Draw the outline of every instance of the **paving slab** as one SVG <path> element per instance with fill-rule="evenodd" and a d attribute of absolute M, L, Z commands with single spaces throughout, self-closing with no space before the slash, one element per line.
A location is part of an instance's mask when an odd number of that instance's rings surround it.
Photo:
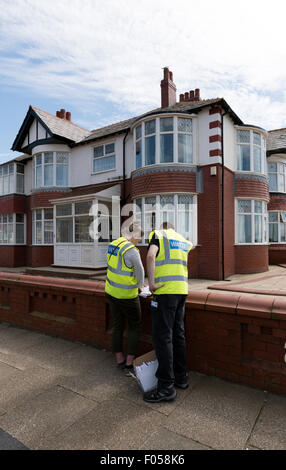
<path fill-rule="evenodd" d="M 41 333 L 33 332 L 29 330 L 26 330 L 9 326 L 8 328 L 0 328 L 0 352 L 5 354 L 12 353 L 18 353 L 22 352 L 33 345 L 43 341 L 44 335 Z"/>
<path fill-rule="evenodd" d="M 203 445 L 191 439 L 185 437 L 160 426 L 156 431 L 153 432 L 150 436 L 140 448 L 140 450 L 211 450 L 211 448 Z"/>
<path fill-rule="evenodd" d="M 264 450 L 286 450 L 286 398 L 285 396 L 268 393 L 267 400 L 260 414 L 249 441 L 249 444 Z"/>
<path fill-rule="evenodd" d="M 116 401 L 112 400 L 108 400 L 102 403 L 89 413 L 77 421 L 63 432 L 57 435 L 56 439 L 50 439 L 39 448 L 44 449 L 65 449 L 69 448 L 78 449 L 92 449 L 97 448 L 113 450 L 137 450 L 150 436 L 156 429 L 164 423 L 166 417 L 161 414 L 143 406 L 138 406 L 122 398 L 117 398 Z"/>
<path fill-rule="evenodd" d="M 197 441 L 214 449 L 227 450 L 244 449 L 251 432 L 264 401 L 264 392 L 262 391 L 227 382 L 214 377 L 204 377 L 182 403 L 174 411 L 169 417 L 166 426 L 170 430 L 189 438 Z"/>
<path fill-rule="evenodd" d="M 59 386 L 55 386 L 31 399 L 21 403 L 22 404 L 4 415 L 0 416 L 0 427 L 28 447 L 34 450 L 39 448 L 44 445 L 47 439 L 60 433 L 67 427 L 76 421 L 95 407 L 96 403 L 70 391 L 66 390 Z"/>

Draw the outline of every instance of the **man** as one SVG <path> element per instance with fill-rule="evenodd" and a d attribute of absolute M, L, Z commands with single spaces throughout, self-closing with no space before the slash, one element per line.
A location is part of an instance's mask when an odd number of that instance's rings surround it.
<path fill-rule="evenodd" d="M 144 270 L 140 256 L 139 251 L 136 247 L 140 241 L 143 235 L 141 228 L 131 224 L 129 232 L 111 243 L 108 248 L 107 259 L 107 275 L 105 287 L 106 296 L 112 313 L 113 319 L 112 350 L 116 357 L 117 366 L 127 372 L 132 369 L 138 343 L 141 332 L 141 309 L 138 294 L 138 289 L 142 287 L 144 283 Z M 123 351 L 123 336 L 126 318 L 128 323 L 128 336 L 126 348 L 126 360 Z"/>
<path fill-rule="evenodd" d="M 188 292 L 188 270 L 187 266 L 188 254 L 193 245 L 179 234 L 175 232 L 172 225 L 164 222 L 160 230 L 151 232 L 149 239 L 149 248 L 147 256 L 147 270 L 150 290 L 154 295 L 151 303 L 152 321 L 152 339 L 158 361 L 158 367 L 156 374 L 158 381 L 157 389 L 144 396 L 145 401 L 154 403 L 164 401 L 169 401 L 175 399 L 176 393 L 174 386 L 184 389 L 188 387 L 185 337 L 184 324 L 185 303 Z"/>

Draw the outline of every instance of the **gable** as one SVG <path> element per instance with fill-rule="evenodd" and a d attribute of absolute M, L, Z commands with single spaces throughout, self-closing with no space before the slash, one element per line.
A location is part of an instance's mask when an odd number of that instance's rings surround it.
<path fill-rule="evenodd" d="M 41 141 L 47 139 L 52 136 L 39 122 L 36 118 L 32 121 L 32 123 L 26 133 L 26 137 L 24 137 L 24 140 L 21 148 L 22 152 L 26 147 L 32 145 L 30 144 L 38 143 L 39 139 Z"/>

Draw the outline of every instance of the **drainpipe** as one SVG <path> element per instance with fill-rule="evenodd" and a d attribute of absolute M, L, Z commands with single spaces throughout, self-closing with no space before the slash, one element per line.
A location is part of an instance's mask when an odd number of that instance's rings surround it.
<path fill-rule="evenodd" d="M 222 216 L 221 221 L 222 237 L 221 241 L 222 245 L 221 244 L 222 252 L 222 280 L 225 280 L 225 268 L 224 247 L 224 122 L 223 118 L 228 113 L 226 112 L 221 115 L 221 143 L 222 163 L 222 185 L 221 196 Z"/>
<path fill-rule="evenodd" d="M 126 157 L 125 144 L 127 136 L 129 132 L 129 128 L 126 132 L 126 133 L 123 140 L 123 205 L 125 205 L 126 199 Z"/>

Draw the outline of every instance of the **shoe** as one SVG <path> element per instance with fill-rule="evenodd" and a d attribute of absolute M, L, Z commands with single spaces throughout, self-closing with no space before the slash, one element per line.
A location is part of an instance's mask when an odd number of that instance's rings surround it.
<path fill-rule="evenodd" d="M 119 363 L 117 363 L 117 368 L 123 370 L 126 366 L 126 361 L 124 360 L 123 362 Z"/>
<path fill-rule="evenodd" d="M 189 387 L 189 383 L 187 382 L 176 382 L 176 380 L 174 384 L 175 386 L 176 387 L 182 389 L 187 389 Z"/>
<path fill-rule="evenodd" d="M 164 401 L 171 401 L 175 399 L 177 394 L 175 389 L 173 387 L 169 389 L 163 389 L 159 390 L 157 389 L 144 395 L 143 400 L 150 403 L 156 403 Z"/>
<path fill-rule="evenodd" d="M 124 370 L 125 375 L 128 376 L 132 376 L 131 372 L 133 372 L 134 368 L 132 364 L 130 365 L 125 365 Z"/>

